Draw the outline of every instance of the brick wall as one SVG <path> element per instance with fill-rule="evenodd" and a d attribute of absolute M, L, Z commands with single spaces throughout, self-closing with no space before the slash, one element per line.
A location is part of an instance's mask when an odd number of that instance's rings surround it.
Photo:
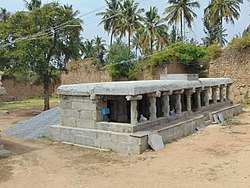
<path fill-rule="evenodd" d="M 232 87 L 231 94 L 232 99 L 237 102 L 248 103 L 250 103 L 250 48 L 247 48 L 240 51 L 239 49 L 235 48 L 231 48 L 229 49 L 228 49 L 223 52 L 221 57 L 216 60 L 212 61 L 210 64 L 209 73 L 209 77 L 229 77 L 233 79 L 234 83 Z"/>

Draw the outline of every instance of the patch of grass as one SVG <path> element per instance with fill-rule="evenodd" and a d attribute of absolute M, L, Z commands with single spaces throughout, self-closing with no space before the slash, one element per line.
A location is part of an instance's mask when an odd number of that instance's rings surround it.
<path fill-rule="evenodd" d="M 2 103 L 2 106 L 0 103 L 0 110 L 12 110 L 17 109 L 34 108 L 39 108 L 43 109 L 43 105 L 44 105 L 43 99 L 39 98 L 34 98 L 36 99 L 29 99 L 20 101 L 6 102 Z M 59 105 L 59 99 L 55 97 L 51 97 L 53 98 L 50 98 L 50 108 L 55 107 Z"/>

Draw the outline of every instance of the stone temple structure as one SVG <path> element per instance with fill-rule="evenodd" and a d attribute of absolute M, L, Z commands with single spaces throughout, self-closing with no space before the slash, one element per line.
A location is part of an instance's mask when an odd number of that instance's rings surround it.
<path fill-rule="evenodd" d="M 4 150 L 4 149 L 1 138 L 1 133 L 0 134 L 0 158 L 2 156 L 6 156 L 10 153 L 8 151 Z M 5 88 L 2 87 L 2 81 L 1 83 L 3 72 L 0 71 L 0 96 L 6 93 Z M 1 129 L 0 131 L 1 132 Z"/>
<path fill-rule="evenodd" d="M 148 135 L 156 132 L 161 135 L 164 144 L 193 133 L 198 126 L 202 126 L 209 125 L 215 116 L 219 114 L 225 119 L 241 112 L 242 109 L 240 105 L 234 105 L 230 99 L 230 87 L 233 82 L 230 78 L 200 78 L 196 75 L 179 74 L 177 75 L 162 75 L 161 80 L 139 81 L 111 82 L 101 83 L 70 85 L 63 85 L 58 88 L 58 93 L 61 97 L 60 105 L 61 109 L 62 124 L 52 126 L 50 131 L 52 140 L 56 141 L 82 145 L 92 147 L 108 149 L 118 152 L 127 153 L 141 153 L 149 148 L 148 141 Z"/>

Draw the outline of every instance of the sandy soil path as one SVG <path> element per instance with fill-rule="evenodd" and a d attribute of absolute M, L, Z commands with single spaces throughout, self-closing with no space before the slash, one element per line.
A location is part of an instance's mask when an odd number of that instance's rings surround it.
<path fill-rule="evenodd" d="M 33 188 L 90 187 L 158 187 L 188 187 L 225 187 L 229 188 L 246 187 L 250 187 L 250 105 L 244 109 L 244 113 L 237 117 L 240 124 L 232 126 L 211 125 L 202 132 L 198 132 L 192 135 L 170 144 L 166 145 L 165 149 L 158 152 L 146 152 L 140 155 L 127 155 L 110 152 L 103 152 L 51 142 L 47 140 L 41 140 L 31 141 L 10 137 L 3 133 L 5 148 L 15 153 L 11 157 L 0 159 L 0 188 Z M 10 114 L 0 114 L 0 129 L 3 130 L 18 121 L 32 116 L 32 110 L 11 111 Z"/>

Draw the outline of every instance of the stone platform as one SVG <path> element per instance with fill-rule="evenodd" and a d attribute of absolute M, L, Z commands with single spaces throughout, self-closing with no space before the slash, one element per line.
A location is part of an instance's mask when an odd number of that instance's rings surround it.
<path fill-rule="evenodd" d="M 114 128 L 116 123 L 111 123 L 113 124 L 109 130 L 107 128 L 102 130 L 71 127 L 69 127 L 58 125 L 54 125 L 50 130 L 51 140 L 59 142 L 67 142 L 75 144 L 98 148 L 107 149 L 117 152 L 124 153 L 130 153 L 139 154 L 151 147 L 148 144 L 148 135 L 153 132 L 157 132 L 160 136 L 161 134 L 164 144 L 169 143 L 176 140 L 189 135 L 195 132 L 197 126 L 202 125 L 207 125 L 206 122 L 211 122 L 214 120 L 212 118 L 214 114 L 223 114 L 224 118 L 227 119 L 239 114 L 242 112 L 242 105 L 234 105 L 227 107 L 222 108 L 218 105 L 213 107 L 214 111 L 207 111 L 204 108 L 203 112 L 196 115 L 179 117 L 167 124 L 169 118 L 160 118 L 154 121 L 146 122 L 151 124 L 152 126 L 140 126 L 142 130 L 134 131 L 130 131 L 132 130 L 136 130 L 136 128 L 132 126 L 128 129 L 129 124 L 122 128 L 121 124 L 116 124 L 116 126 L 120 128 Z M 123 130 L 131 130 L 127 132 Z M 108 123 L 105 124 L 108 126 Z"/>

